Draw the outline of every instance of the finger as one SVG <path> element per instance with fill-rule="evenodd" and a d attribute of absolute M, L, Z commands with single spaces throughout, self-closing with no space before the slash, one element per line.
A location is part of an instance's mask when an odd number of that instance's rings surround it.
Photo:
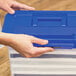
<path fill-rule="evenodd" d="M 55 50 L 54 49 L 50 47 L 41 47 L 43 48 L 38 48 L 38 52 L 41 53 L 51 52 Z"/>
<path fill-rule="evenodd" d="M 44 45 L 48 44 L 48 40 L 40 39 L 41 38 L 32 37 L 32 43 L 36 43 L 42 45 Z"/>
<path fill-rule="evenodd" d="M 14 14 L 15 12 L 11 7 L 7 5 L 7 6 L 3 8 L 3 10 L 11 14 Z"/>
<path fill-rule="evenodd" d="M 35 56 L 36 55 L 41 55 L 47 52 L 51 52 L 55 50 L 54 49 L 49 47 L 43 47 L 45 48 L 41 47 L 34 47 L 36 52 Z"/>
<path fill-rule="evenodd" d="M 21 3 L 15 2 L 13 8 L 17 8 L 27 10 L 35 10 L 35 8 L 31 7 Z"/>

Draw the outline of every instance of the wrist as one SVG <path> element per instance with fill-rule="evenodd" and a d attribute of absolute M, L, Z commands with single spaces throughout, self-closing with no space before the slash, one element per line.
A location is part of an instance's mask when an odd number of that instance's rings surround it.
<path fill-rule="evenodd" d="M 11 46 L 9 45 L 12 44 L 12 37 L 11 39 L 12 35 L 13 34 L 3 33 L 1 31 L 0 36 L 0 44 L 7 45 Z"/>

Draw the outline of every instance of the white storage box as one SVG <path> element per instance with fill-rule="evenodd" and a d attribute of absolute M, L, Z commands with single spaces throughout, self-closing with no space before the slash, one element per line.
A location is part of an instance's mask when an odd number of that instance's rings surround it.
<path fill-rule="evenodd" d="M 71 50 L 66 49 L 64 50 L 60 49 L 53 51 L 55 52 L 50 52 L 46 54 L 45 54 L 42 56 L 38 58 L 27 58 L 23 57 L 14 50 L 11 48 L 9 48 L 10 53 L 11 67 L 12 72 L 13 76 L 76 76 L 76 49 L 71 49 L 73 50 L 69 49 Z"/>

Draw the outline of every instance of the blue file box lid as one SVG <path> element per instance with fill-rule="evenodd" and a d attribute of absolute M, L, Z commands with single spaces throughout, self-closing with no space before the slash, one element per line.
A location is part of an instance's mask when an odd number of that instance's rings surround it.
<path fill-rule="evenodd" d="M 48 47 L 61 48 L 65 49 L 66 48 L 76 48 L 76 11 L 16 11 L 16 13 L 12 15 L 8 14 L 5 17 L 4 26 L 3 24 L 3 29 L 2 31 L 7 33 L 22 34 L 26 34 L 36 36 L 36 37 L 49 40 L 49 43 L 46 45 L 42 45 L 34 44 L 34 46 L 43 47 L 47 46 Z"/>

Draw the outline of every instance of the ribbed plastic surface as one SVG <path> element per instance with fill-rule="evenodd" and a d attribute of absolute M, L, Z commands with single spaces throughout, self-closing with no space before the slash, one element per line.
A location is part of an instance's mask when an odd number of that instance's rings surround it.
<path fill-rule="evenodd" d="M 10 55 L 11 65 L 11 69 L 13 76 L 76 76 L 76 49 L 71 49 L 67 50 L 69 49 L 65 49 L 61 50 L 63 49 L 58 49 L 53 52 L 50 52 L 45 54 L 40 57 L 36 58 L 25 58 L 23 57 L 15 51 L 13 49 L 9 48 Z"/>
<path fill-rule="evenodd" d="M 65 48 L 69 49 L 76 48 L 76 11 L 15 11 L 17 12 L 13 15 L 8 14 L 6 15 L 3 29 L 3 32 L 11 33 L 24 34 L 32 35 L 40 38 L 49 40 L 49 44 L 45 45 L 42 45 L 43 46 L 42 47 L 46 46 L 50 47 L 48 46 L 52 47 L 59 48 L 67 49 Z M 34 44 L 36 46 L 42 46 L 40 45 Z"/>

